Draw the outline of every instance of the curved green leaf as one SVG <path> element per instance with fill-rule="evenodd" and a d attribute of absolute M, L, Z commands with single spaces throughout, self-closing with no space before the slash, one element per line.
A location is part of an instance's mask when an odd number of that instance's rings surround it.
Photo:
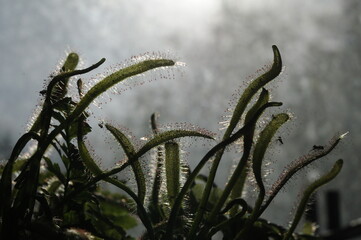
<path fill-rule="evenodd" d="M 151 60 L 147 60 L 130 66 L 122 69 L 108 76 L 99 82 L 94 86 L 82 97 L 80 101 L 64 122 L 63 122 L 50 133 L 46 139 L 43 145 L 48 146 L 54 138 L 64 129 L 68 126 L 85 111 L 88 106 L 100 95 L 116 84 L 128 78 L 142 73 L 153 69 L 163 67 L 172 66 L 176 63 L 172 60 L 164 59 L 155 59 Z M 104 58 L 96 64 L 86 69 L 63 73 L 54 78 L 62 78 L 84 73 L 93 69 L 97 67 L 103 63 L 105 60 Z"/>
<path fill-rule="evenodd" d="M 261 192 L 264 194 L 265 188 L 264 190 L 264 185 L 262 179 L 262 163 L 265 153 L 272 138 L 277 131 L 283 124 L 289 120 L 289 115 L 285 113 L 280 113 L 282 114 L 275 115 L 271 121 L 264 129 L 260 134 L 259 138 L 255 147 L 253 155 L 252 166 L 256 181 L 259 187 Z"/>
<path fill-rule="evenodd" d="M 124 151 L 128 158 L 128 159 L 132 159 L 135 157 L 136 153 L 135 149 L 131 142 L 127 137 L 125 134 L 124 134 L 118 129 L 108 124 L 105 124 L 105 126 L 111 133 L 122 147 Z M 146 192 L 146 187 L 144 174 L 141 165 L 139 161 L 133 161 L 131 164 L 137 184 L 138 192 L 138 196 L 143 204 L 144 200 Z"/>
<path fill-rule="evenodd" d="M 82 98 L 72 113 L 68 118 L 67 121 L 71 121 L 80 115 L 93 101 L 95 99 L 104 92 L 113 86 L 127 78 L 134 76 L 153 69 L 163 67 L 172 66 L 176 63 L 172 60 L 164 59 L 154 59 L 152 60 L 146 60 L 142 62 L 138 63 L 122 69 L 106 77 L 90 89 Z"/>
<path fill-rule="evenodd" d="M 228 128 L 224 136 L 229 136 L 232 132 L 240 120 L 242 115 L 248 104 L 254 95 L 264 86 L 269 82 L 275 78 L 281 73 L 282 69 L 282 61 L 280 53 L 277 46 L 273 45 L 272 48 L 274 56 L 273 64 L 269 70 L 251 82 L 248 87 L 247 87 L 238 101 L 233 114 Z"/>
<path fill-rule="evenodd" d="M 264 205 L 261 208 L 258 214 L 259 215 L 265 210 L 272 201 L 274 198 L 283 187 L 294 175 L 296 173 L 310 164 L 318 159 L 319 159 L 325 156 L 331 152 L 338 144 L 348 133 L 347 131 L 346 133 L 342 134 L 336 138 L 332 139 L 328 146 L 325 146 L 323 150 L 313 151 L 303 156 L 302 156 L 298 159 L 290 164 L 289 167 L 286 172 L 282 174 L 276 182 L 276 183 L 272 188 L 272 190 Z"/>
<path fill-rule="evenodd" d="M 83 140 L 83 127 L 84 121 L 81 121 L 79 118 L 78 127 L 78 131 L 77 142 L 80 156 L 83 161 L 84 165 L 87 167 L 92 174 L 97 175 L 102 174 L 103 172 L 96 163 L 89 152 Z"/>
<path fill-rule="evenodd" d="M 211 136 L 197 131 L 181 130 L 171 130 L 169 131 L 160 133 L 150 140 L 140 149 L 138 151 L 134 157 L 134 158 L 130 159 L 121 166 L 113 169 L 107 172 L 102 174 L 102 176 L 99 176 L 99 179 L 95 179 L 95 181 L 98 181 L 105 177 L 113 175 L 120 172 L 130 165 L 131 165 L 133 161 L 136 161 L 147 152 L 153 148 L 168 141 L 183 137 L 201 137 L 209 139 L 214 139 Z"/>
<path fill-rule="evenodd" d="M 289 115 L 285 113 L 281 113 L 273 117 L 273 118 L 264 129 L 260 134 L 259 138 L 255 147 L 253 155 L 252 166 L 253 171 L 257 184 L 259 188 L 259 192 L 253 211 L 251 215 L 247 221 L 245 226 L 242 230 L 237 236 L 237 239 L 241 239 L 248 231 L 250 227 L 259 215 L 258 213 L 265 196 L 265 189 L 262 178 L 262 164 L 264 157 L 266 151 L 270 142 L 274 135 L 277 131 L 283 124 L 289 120 Z"/>
<path fill-rule="evenodd" d="M 105 124 L 105 127 L 108 129 L 118 142 L 120 144 L 128 158 L 132 158 L 135 156 L 136 152 L 136 151 L 133 145 L 126 135 L 124 134 L 118 129 L 114 127 L 109 124 Z"/>
<path fill-rule="evenodd" d="M 4 168 L 1 176 L 0 185 L 0 194 L 1 192 L 2 196 L 0 199 L 0 217 L 3 217 L 3 211 L 6 209 L 10 209 L 11 202 L 12 196 L 11 192 L 12 186 L 12 181 L 13 167 L 16 160 L 26 145 L 31 139 L 35 139 L 39 141 L 39 136 L 34 132 L 29 132 L 27 133 L 26 133 L 18 140 L 13 149 L 10 157 Z M 3 222 L 5 222 L 5 218 L 3 218 Z"/>
<path fill-rule="evenodd" d="M 245 179 L 246 175 L 245 171 L 247 171 L 245 167 L 249 158 L 253 142 L 253 137 L 256 123 L 261 115 L 258 112 L 262 107 L 264 105 L 268 102 L 269 98 L 269 92 L 265 89 L 263 89 L 257 101 L 254 105 L 248 112 L 246 116 L 246 123 L 251 122 L 252 118 L 254 124 L 250 125 L 245 132 L 244 137 L 244 149 L 242 157 L 239 162 L 227 184 L 224 190 L 222 195 L 215 206 L 212 210 L 208 219 L 209 222 L 212 222 L 226 201 L 230 193 L 232 193 L 231 197 L 235 198 L 242 193 L 243 186 Z"/>
<path fill-rule="evenodd" d="M 234 184 L 229 184 L 233 182 L 230 180 L 225 189 L 224 194 L 227 194 L 226 190 L 228 186 L 232 189 L 231 192 L 230 199 L 236 199 L 241 197 L 248 172 L 245 166 L 249 156 L 253 142 L 254 133 L 255 129 L 255 125 L 253 125 L 249 132 L 245 134 L 244 139 L 244 152 L 242 157 L 236 169 L 232 175 L 231 179 L 235 176 L 236 180 Z M 269 92 L 263 88 L 257 101 L 247 113 L 245 118 L 245 122 L 249 122 L 261 106 L 265 104 L 269 101 Z M 235 215 L 237 211 L 238 207 L 236 205 L 231 211 L 231 216 Z M 237 172 L 238 167 L 239 169 Z"/>
<path fill-rule="evenodd" d="M 151 139 L 142 147 L 138 151 L 136 155 L 139 157 L 143 155 L 151 149 L 161 144 L 178 138 L 187 137 L 202 137 L 208 139 L 215 139 L 210 135 L 198 131 L 184 130 L 168 130 L 170 131 L 163 132 L 158 134 Z"/>
<path fill-rule="evenodd" d="M 296 211 L 296 213 L 291 225 L 284 237 L 283 240 L 288 240 L 291 236 L 293 232 L 298 224 L 305 210 L 308 201 L 313 192 L 318 188 L 326 184 L 336 177 L 341 170 L 342 169 L 343 161 L 344 160 L 340 159 L 338 160 L 337 160 L 333 167 L 329 172 L 318 179 L 307 188 L 304 192 L 301 200 Z"/>

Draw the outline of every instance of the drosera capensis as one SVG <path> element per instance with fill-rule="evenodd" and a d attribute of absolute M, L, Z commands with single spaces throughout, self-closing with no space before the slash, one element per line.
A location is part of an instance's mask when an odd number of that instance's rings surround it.
<path fill-rule="evenodd" d="M 92 71 L 104 63 L 105 59 L 84 69 L 76 69 L 81 58 L 74 52 L 70 52 L 60 68 L 53 75 L 41 93 L 43 98 L 38 115 L 27 131 L 16 143 L 9 159 L 0 169 L 1 176 L 0 183 L 0 239 L 6 239 L 120 239 L 135 239 L 128 234 L 128 229 L 137 225 L 135 215 L 146 229 L 138 239 L 166 240 L 177 239 L 211 239 L 216 233 L 221 233 L 224 239 L 250 239 L 267 240 L 271 237 L 275 239 L 323 239 L 311 232 L 307 235 L 294 233 L 312 192 L 336 177 L 342 168 L 343 160 L 336 161 L 332 170 L 309 185 L 304 192 L 291 225 L 287 228 L 269 222 L 260 216 L 294 175 L 312 163 L 329 154 L 348 133 L 342 134 L 332 139 L 329 144 L 322 145 L 314 144 L 310 152 L 288 164 L 273 185 L 269 186 L 266 174 L 268 165 L 264 164 L 274 144 L 287 146 L 279 131 L 288 122 L 292 120 L 291 114 L 280 109 L 282 103 L 270 100 L 270 84 L 283 70 L 280 50 L 273 45 L 273 63 L 257 72 L 259 76 L 245 84 L 244 91 L 233 95 L 234 108 L 226 111 L 228 115 L 220 139 L 212 132 L 188 123 L 158 124 L 158 114 L 152 114 L 150 121 L 150 132 L 137 140 L 126 127 L 120 127 L 113 121 L 99 121 L 92 127 L 89 118 L 92 114 L 89 108 L 100 96 L 109 93 L 119 93 L 145 83 L 143 75 L 159 71 L 148 80 L 155 78 L 174 78 L 172 70 L 184 64 L 175 61 L 169 54 L 149 53 L 133 57 L 116 67 L 111 67 L 106 74 L 96 76 L 92 81 L 79 76 Z M 114 152 L 117 162 L 111 169 L 103 169 L 87 136 L 95 128 L 107 132 L 122 151 L 121 155 Z M 221 161 L 227 161 L 226 149 L 233 145 L 237 148 L 238 159 L 224 187 L 220 187 L 214 182 Z M 210 144 L 201 146 L 210 148 L 192 169 L 184 158 L 183 149 L 191 145 L 197 147 L 197 138 Z M 254 203 L 245 201 L 244 189 L 250 178 L 255 178 L 257 196 Z M 106 191 L 100 182 L 106 182 L 115 186 L 121 193 Z M 29 142 L 35 142 L 33 150 L 27 154 L 21 154 Z M 54 161 L 53 156 L 45 154 L 50 149 L 59 156 L 60 162 Z M 134 187 L 125 179 L 130 170 L 134 179 Z M 208 176 L 200 173 L 207 163 L 211 164 Z M 136 76 L 142 76 L 142 81 L 136 81 Z"/>

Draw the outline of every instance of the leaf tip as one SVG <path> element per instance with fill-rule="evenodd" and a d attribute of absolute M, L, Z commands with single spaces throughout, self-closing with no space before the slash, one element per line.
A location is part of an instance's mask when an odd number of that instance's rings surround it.
<path fill-rule="evenodd" d="M 345 132 L 345 133 L 340 135 L 339 138 L 339 139 L 343 139 L 347 134 L 348 136 L 349 131 Z"/>

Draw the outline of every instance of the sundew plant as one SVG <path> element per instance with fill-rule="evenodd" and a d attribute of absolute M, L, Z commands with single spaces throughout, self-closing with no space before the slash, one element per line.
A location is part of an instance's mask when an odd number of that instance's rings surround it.
<path fill-rule="evenodd" d="M 137 225 L 139 220 L 146 230 L 138 239 L 166 240 L 177 239 L 210 239 L 218 233 L 225 239 L 256 239 L 260 240 L 275 239 L 318 239 L 312 229 L 301 233 L 294 232 L 306 208 L 307 203 L 313 192 L 336 177 L 342 168 L 343 160 L 337 160 L 328 172 L 316 180 L 304 190 L 293 219 L 289 226 L 278 226 L 262 218 L 263 213 L 279 192 L 295 174 L 313 162 L 330 153 L 346 134 L 335 136 L 327 145 L 315 147 L 305 155 L 290 163 L 269 190 L 263 176 L 266 166 L 262 163 L 273 140 L 281 140 L 277 132 L 291 118 L 287 112 L 274 113 L 266 124 L 259 124 L 263 114 L 267 114 L 270 108 L 278 109 L 283 103 L 271 101 L 267 85 L 281 73 L 282 67 L 281 55 L 277 47 L 273 45 L 274 62 L 267 71 L 250 82 L 238 99 L 222 137 L 216 140 L 214 134 L 196 127 L 167 129 L 159 128 L 155 113 L 151 117 L 151 136 L 143 139 L 143 144 L 138 146 L 125 130 L 108 123 L 98 125 L 105 131 L 109 131 L 124 153 L 124 159 L 110 169 L 101 169 L 85 140 L 93 128 L 89 124 L 89 106 L 101 95 L 124 81 L 132 81 L 132 77 L 160 68 L 171 68 L 178 64 L 174 60 L 158 57 L 145 57 L 108 75 L 88 89 L 83 88 L 83 82 L 78 76 L 90 72 L 104 63 L 105 59 L 87 68 L 77 69 L 79 58 L 77 53 L 70 53 L 62 66 L 51 78 L 42 93 L 44 97 L 38 114 L 26 133 L 19 138 L 10 157 L 0 168 L 0 239 L 134 239 L 127 231 Z M 190 138 L 190 142 L 198 138 L 209 139 L 213 145 L 192 170 L 182 158 L 182 138 Z M 224 153 L 228 147 L 238 142 L 243 142 L 235 146 L 239 148 L 239 159 L 234 169 L 230 170 L 230 178 L 223 188 L 218 188 L 214 181 L 221 161 L 230 161 Z M 245 200 L 244 187 L 248 178 L 254 178 L 257 186 L 257 196 L 254 202 Z M 107 191 L 102 187 L 101 182 L 106 182 L 121 190 L 121 194 Z M 121 177 L 131 170 L 135 187 Z M 207 176 L 199 173 L 207 163 L 211 166 Z M 145 173 L 148 166 L 153 166 L 151 174 Z M 55 153 L 60 156 L 60 163 L 54 160 Z M 25 151 L 30 144 L 33 150 Z M 46 153 L 53 148 L 52 156 Z"/>

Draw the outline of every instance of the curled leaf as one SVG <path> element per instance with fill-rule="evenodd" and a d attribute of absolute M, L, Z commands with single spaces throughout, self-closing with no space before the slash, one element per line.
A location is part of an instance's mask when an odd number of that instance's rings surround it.
<path fill-rule="evenodd" d="M 253 157 L 252 166 L 255 177 L 256 180 L 261 192 L 265 192 L 264 185 L 262 179 L 262 170 L 261 172 L 262 165 L 262 161 L 264 157 L 265 153 L 272 138 L 277 131 L 284 123 L 288 121 L 289 117 L 289 115 L 285 113 L 281 113 L 273 117 L 271 121 L 264 129 L 261 133 L 254 150 Z"/>
<path fill-rule="evenodd" d="M 229 136 L 238 123 L 246 107 L 252 98 L 262 87 L 275 78 L 281 73 L 282 69 L 282 61 L 280 53 L 277 46 L 273 45 L 272 48 L 274 56 L 273 64 L 269 70 L 251 82 L 248 87 L 247 87 L 238 101 L 234 111 L 228 128 L 224 136 Z"/>

